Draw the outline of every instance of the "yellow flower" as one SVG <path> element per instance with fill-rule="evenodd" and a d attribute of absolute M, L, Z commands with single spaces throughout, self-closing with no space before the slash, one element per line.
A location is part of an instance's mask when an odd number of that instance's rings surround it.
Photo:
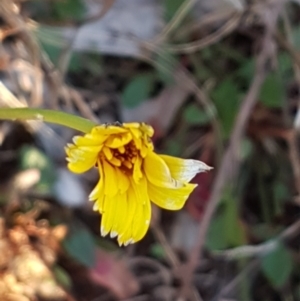
<path fill-rule="evenodd" d="M 95 127 L 88 133 L 83 136 L 77 136 L 73 138 L 74 144 L 69 144 L 66 148 L 68 167 L 73 173 L 83 173 L 95 166 L 98 168 L 100 176 L 99 182 L 89 196 L 90 200 L 95 202 L 94 209 L 102 214 L 101 233 L 105 237 L 109 232 L 111 237 L 118 237 L 118 243 L 126 245 L 136 242 L 143 238 L 149 228 L 151 216 L 151 201 L 160 207 L 170 210 L 177 210 L 182 208 L 189 195 L 197 185 L 187 183 L 198 173 L 212 169 L 201 161 L 193 160 L 186 160 L 165 155 L 159 155 L 155 153 L 151 138 L 154 132 L 152 127 L 143 123 L 116 123 L 112 125 L 100 125 Z"/>

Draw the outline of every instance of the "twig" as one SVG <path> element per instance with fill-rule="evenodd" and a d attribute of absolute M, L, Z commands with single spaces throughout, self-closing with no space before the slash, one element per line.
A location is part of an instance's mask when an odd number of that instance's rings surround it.
<path fill-rule="evenodd" d="M 242 13 L 240 12 L 234 12 L 225 24 L 213 33 L 208 36 L 207 36 L 200 40 L 189 43 L 177 45 L 164 44 L 163 47 L 164 45 L 165 50 L 175 53 L 183 53 L 185 54 L 190 53 L 201 50 L 202 49 L 210 45 L 218 42 L 227 35 L 234 31 L 238 25 L 242 17 Z"/>
<path fill-rule="evenodd" d="M 248 278 L 249 280 L 249 275 L 253 274 L 260 266 L 260 264 L 259 260 L 253 260 L 253 261 L 249 263 L 245 269 L 244 269 L 225 286 L 213 300 L 214 301 L 224 300 L 221 298 L 223 298 L 230 293 L 233 289 L 237 287 L 238 285 L 243 279 Z"/>
<path fill-rule="evenodd" d="M 242 246 L 227 250 L 214 252 L 214 256 L 222 258 L 225 258 L 229 260 L 233 260 L 252 257 L 261 256 L 273 251 L 278 245 L 278 242 L 282 242 L 287 241 L 291 239 L 295 236 L 300 233 L 300 221 L 296 221 L 296 222 L 280 233 L 277 237 L 267 241 L 261 244 L 253 246 L 250 245 Z"/>
<path fill-rule="evenodd" d="M 196 267 L 204 245 L 207 231 L 215 210 L 220 201 L 225 184 L 234 179 L 238 169 L 238 159 L 237 152 L 248 121 L 253 108 L 257 101 L 257 97 L 266 75 L 266 64 L 270 57 L 273 51 L 273 41 L 272 37 L 280 9 L 283 3 L 279 2 L 271 6 L 271 4 L 266 12 L 268 14 L 266 20 L 266 31 L 262 45 L 262 49 L 257 59 L 256 66 L 256 70 L 254 78 L 250 88 L 242 104 L 236 120 L 228 148 L 225 153 L 218 173 L 214 185 L 211 196 L 201 222 L 199 226 L 199 230 L 195 245 L 192 251 L 187 264 L 183 279 L 182 296 L 187 296 L 192 279 L 193 273 Z"/>
<path fill-rule="evenodd" d="M 210 99 L 203 89 L 202 90 L 187 69 L 182 66 L 178 66 L 175 72 L 170 68 L 168 66 L 160 65 L 148 55 L 140 56 L 140 58 L 150 63 L 158 68 L 164 69 L 167 73 L 172 74 L 176 82 L 189 91 L 195 95 L 197 101 L 203 108 L 206 114 L 211 117 L 211 123 L 213 131 L 215 136 L 216 142 L 216 165 L 220 165 L 219 164 L 220 159 L 223 152 L 223 147 L 221 141 L 221 129 L 219 120 L 217 119 L 216 110 L 214 103 Z M 161 54 L 160 50 L 156 49 L 157 53 Z M 169 64 L 170 62 L 165 59 L 166 63 Z"/>
<path fill-rule="evenodd" d="M 180 38 L 184 38 L 195 32 L 197 30 L 201 30 L 202 28 L 204 29 L 211 25 L 215 23 L 220 23 L 225 20 L 229 20 L 228 19 L 232 14 L 233 13 L 232 9 L 229 10 L 215 11 L 205 14 L 201 19 L 197 20 L 192 24 L 188 26 L 178 30 L 176 33 L 176 37 L 180 39 Z"/>
<path fill-rule="evenodd" d="M 177 256 L 168 242 L 164 233 L 157 223 L 152 226 L 152 229 L 153 233 L 156 238 L 156 240 L 160 243 L 164 250 L 167 258 L 172 267 L 175 268 L 179 267 L 180 263 L 180 262 Z"/>
<path fill-rule="evenodd" d="M 166 39 L 168 35 L 170 35 L 171 32 L 175 30 L 182 20 L 193 6 L 196 2 L 196 0 L 185 0 L 169 23 L 167 24 L 160 34 L 156 37 L 152 43 L 157 44 Z"/>

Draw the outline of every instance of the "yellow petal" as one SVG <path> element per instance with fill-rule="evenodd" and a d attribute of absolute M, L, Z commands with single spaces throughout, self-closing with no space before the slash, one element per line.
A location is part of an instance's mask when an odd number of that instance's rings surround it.
<path fill-rule="evenodd" d="M 141 127 L 142 132 L 144 132 L 147 136 L 152 137 L 154 135 L 154 131 L 153 127 L 145 123 L 142 123 L 140 127 Z"/>
<path fill-rule="evenodd" d="M 136 208 L 137 208 L 139 200 L 137 199 L 134 191 L 132 186 L 131 184 L 127 192 L 127 200 L 128 204 L 127 209 L 127 214 L 123 227 L 122 231 L 119 233 L 118 240 L 119 245 L 123 245 L 122 244 L 126 245 L 130 243 L 131 243 L 133 230 L 132 225 L 133 227 L 133 221 L 135 217 Z"/>
<path fill-rule="evenodd" d="M 108 136 L 106 135 L 98 136 L 100 135 L 93 135 L 89 133 L 83 136 L 76 136 L 73 138 L 73 142 L 78 146 L 98 146 L 102 144 L 106 140 Z"/>
<path fill-rule="evenodd" d="M 110 148 L 109 148 L 105 146 L 102 148 L 102 151 L 109 162 L 113 157 L 113 154 Z"/>
<path fill-rule="evenodd" d="M 89 199 L 91 201 L 95 201 L 93 209 L 94 211 L 98 211 L 101 213 L 103 212 L 103 208 L 104 196 L 105 196 L 104 191 L 104 180 L 103 169 L 100 161 L 98 161 L 98 166 L 99 174 L 100 178 L 97 184 L 91 193 L 90 192 Z"/>
<path fill-rule="evenodd" d="M 115 210 L 117 204 L 117 200 L 116 197 L 111 197 L 105 196 L 104 200 L 104 204 L 101 222 L 101 234 L 102 236 L 106 236 L 111 230 L 113 226 Z"/>
<path fill-rule="evenodd" d="M 196 160 L 188 159 L 183 159 L 175 157 L 164 155 L 159 155 L 165 162 L 167 165 L 170 171 L 173 178 L 182 182 L 188 182 L 192 179 L 194 178 L 197 173 L 205 172 L 210 170 L 213 169 L 204 163 L 204 162 Z"/>
<path fill-rule="evenodd" d="M 104 181 L 104 191 L 105 195 L 109 197 L 113 197 L 117 194 L 118 190 L 118 185 L 117 187 L 118 180 L 117 176 L 116 169 L 105 160 L 102 160 L 103 167 Z"/>
<path fill-rule="evenodd" d="M 125 225 L 127 217 L 128 204 L 127 199 L 127 193 L 120 193 L 117 197 L 117 203 L 115 207 L 114 218 L 110 236 L 113 238 L 122 233 L 124 225 Z"/>
<path fill-rule="evenodd" d="M 67 154 L 68 167 L 72 172 L 77 173 L 82 173 L 90 169 L 95 165 L 98 158 L 98 154 L 101 148 L 101 146 L 97 147 L 86 147 L 82 148 L 82 147 L 79 148 L 73 145 L 70 145 L 65 149 Z"/>
<path fill-rule="evenodd" d="M 173 188 L 180 187 L 184 184 L 180 182 L 178 182 L 172 178 L 170 171 L 167 165 L 161 157 L 153 152 L 149 152 L 145 159 L 144 158 L 143 165 L 144 171 L 148 180 L 153 184 L 160 187 L 168 187 Z"/>
<path fill-rule="evenodd" d="M 171 188 L 159 187 L 155 186 L 150 183 L 148 183 L 148 191 L 151 201 L 160 207 L 169 210 L 177 210 L 181 209 L 184 205 L 191 192 L 192 192 L 197 185 L 198 184 L 184 184 L 184 186 L 180 188 Z"/>
<path fill-rule="evenodd" d="M 128 189 L 130 185 L 130 182 L 128 176 L 122 172 L 119 168 L 117 168 L 115 169 L 117 174 L 118 182 L 116 183 L 120 192 L 121 193 L 125 193 Z"/>
<path fill-rule="evenodd" d="M 142 159 L 140 157 L 136 157 L 136 161 L 134 162 L 133 173 L 133 178 L 136 183 L 140 182 L 139 181 L 143 176 L 141 169 Z"/>
<path fill-rule="evenodd" d="M 132 136 L 130 132 L 127 132 L 122 134 L 110 136 L 105 142 L 105 145 L 108 147 L 116 149 L 127 144 L 132 140 Z"/>
<path fill-rule="evenodd" d="M 133 189 L 134 189 L 137 200 L 139 200 L 137 206 L 134 220 L 133 221 L 133 230 L 132 235 L 133 240 L 132 243 L 141 240 L 145 235 L 148 229 L 150 224 L 151 214 L 151 206 L 147 188 L 147 182 L 145 178 L 142 178 L 139 184 L 133 183 Z"/>
<path fill-rule="evenodd" d="M 127 129 L 122 128 L 124 127 L 109 125 L 99 125 L 101 126 L 94 127 L 91 132 L 92 135 L 100 136 L 107 135 L 118 134 L 127 132 Z"/>
<path fill-rule="evenodd" d="M 142 135 L 141 131 L 137 128 L 129 128 L 130 131 L 132 135 L 133 140 L 137 149 L 141 149 L 142 143 Z"/>
<path fill-rule="evenodd" d="M 131 129 L 139 129 L 140 125 L 141 124 L 137 122 L 134 122 L 130 123 L 123 123 L 123 127 Z"/>

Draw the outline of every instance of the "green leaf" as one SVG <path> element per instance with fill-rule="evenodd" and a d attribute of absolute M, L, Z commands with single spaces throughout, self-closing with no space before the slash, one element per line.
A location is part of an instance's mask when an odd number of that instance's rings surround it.
<path fill-rule="evenodd" d="M 243 138 L 245 139 L 242 139 L 240 147 L 240 157 L 242 161 L 243 161 L 250 157 L 250 156 L 253 152 L 254 149 L 253 144 L 251 140 L 247 138 Z"/>
<path fill-rule="evenodd" d="M 55 1 L 53 4 L 53 11 L 56 17 L 60 20 L 69 20 L 67 19 L 75 20 L 79 20 L 84 18 L 86 12 L 86 8 L 83 1 L 81 0 L 58 0 L 60 1 Z"/>
<path fill-rule="evenodd" d="M 155 65 L 157 73 L 158 79 L 159 79 L 164 83 L 167 85 L 173 84 L 175 81 L 174 76 L 174 72 L 179 63 L 178 59 L 175 55 L 171 53 L 166 51 L 161 51 L 155 58 Z"/>
<path fill-rule="evenodd" d="M 61 53 L 61 47 L 55 46 L 57 45 L 53 45 L 46 43 L 40 43 L 43 45 L 41 45 L 43 49 L 46 53 L 51 61 L 56 66 Z"/>
<path fill-rule="evenodd" d="M 239 108 L 239 91 L 236 84 L 234 83 L 232 79 L 225 79 L 219 86 L 218 85 L 212 95 L 218 114 L 218 116 L 221 122 L 221 126 L 224 134 L 224 138 L 228 138 L 235 120 L 236 115 Z"/>
<path fill-rule="evenodd" d="M 80 225 L 75 226 L 71 230 L 71 232 L 63 243 L 65 250 L 75 259 L 82 264 L 88 267 L 94 266 L 96 260 L 95 255 L 96 245 L 92 235 L 84 226 Z"/>
<path fill-rule="evenodd" d="M 175 156 L 180 156 L 181 152 L 182 154 L 183 147 L 182 143 L 178 140 L 170 139 L 171 140 L 167 140 L 165 144 L 165 151 L 168 155 Z"/>
<path fill-rule="evenodd" d="M 192 105 L 187 106 L 183 113 L 183 118 L 184 116 L 185 121 L 193 125 L 203 125 L 209 123 L 211 119 L 207 114 L 196 105 L 194 104 L 190 104 Z"/>
<path fill-rule="evenodd" d="M 293 262 L 292 257 L 290 253 L 287 249 L 282 243 L 278 242 L 276 248 L 272 251 L 264 256 L 261 260 L 262 269 L 265 275 L 272 285 L 276 288 L 281 288 L 287 281 L 291 274 L 293 267 Z"/>
<path fill-rule="evenodd" d="M 248 86 L 253 77 L 255 70 L 255 63 L 254 59 L 249 59 L 243 64 L 241 66 L 237 71 L 235 75 L 236 75 L 236 78 L 240 78 L 244 79 L 247 82 Z"/>
<path fill-rule="evenodd" d="M 52 161 L 42 152 L 38 149 L 32 146 L 24 146 L 20 151 L 20 168 L 24 170 L 29 169 L 35 168 L 39 170 L 41 175 L 40 179 L 38 183 L 34 189 L 40 193 L 44 193 L 49 194 L 52 192 L 52 187 L 55 182 L 56 178 L 56 173 L 55 168 Z"/>
<path fill-rule="evenodd" d="M 69 275 L 63 268 L 59 266 L 55 266 L 52 270 L 58 283 L 63 286 L 63 287 L 67 289 L 71 289 L 72 285 L 72 281 Z"/>
<path fill-rule="evenodd" d="M 300 26 L 295 26 L 292 31 L 292 36 L 293 44 L 295 48 L 295 49 L 299 49 L 300 47 Z"/>
<path fill-rule="evenodd" d="M 246 234 L 240 223 L 237 205 L 236 201 L 228 191 L 225 195 L 219 211 L 213 220 L 211 224 L 209 229 L 206 243 L 209 249 L 214 250 L 219 250 L 242 245 L 246 243 Z"/>
<path fill-rule="evenodd" d="M 157 244 L 153 244 L 150 249 L 150 254 L 154 257 L 160 260 L 164 259 L 166 256 L 165 251 L 161 244 L 159 244 L 155 243 Z"/>
<path fill-rule="evenodd" d="M 281 74 L 285 74 L 283 75 L 289 74 L 293 75 L 293 67 L 291 57 L 286 53 L 281 53 L 278 57 L 278 63 L 280 70 Z M 286 78 L 285 79 L 286 81 Z"/>
<path fill-rule="evenodd" d="M 145 74 L 139 75 L 133 78 L 125 88 L 122 95 L 122 99 L 125 106 L 129 108 L 132 108 L 137 106 L 142 102 L 148 98 L 153 87 L 154 82 L 155 78 L 153 74 L 152 73 L 149 73 Z"/>
<path fill-rule="evenodd" d="M 283 102 L 284 96 L 284 92 L 283 88 L 282 83 L 279 78 L 276 74 L 269 74 L 265 80 L 260 92 L 260 100 L 265 106 L 270 107 L 281 107 Z"/>
<path fill-rule="evenodd" d="M 170 21 L 180 7 L 184 1 L 182 0 L 164 0 L 165 15 L 165 19 L 167 22 Z M 186 1 L 188 0 L 184 0 Z"/>

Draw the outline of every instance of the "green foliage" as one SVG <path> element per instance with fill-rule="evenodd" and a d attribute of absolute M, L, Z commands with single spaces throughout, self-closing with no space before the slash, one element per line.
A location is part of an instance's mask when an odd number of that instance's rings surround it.
<path fill-rule="evenodd" d="M 156 243 L 152 245 L 150 250 L 150 254 L 154 257 L 160 260 L 166 259 L 165 258 L 166 256 L 165 251 L 161 244 L 158 244 Z"/>
<path fill-rule="evenodd" d="M 293 44 L 295 48 L 295 49 L 299 49 L 300 47 L 300 26 L 295 26 L 292 31 L 292 36 Z"/>
<path fill-rule="evenodd" d="M 35 188 L 36 192 L 50 194 L 52 190 L 52 187 L 55 181 L 56 177 L 55 167 L 52 162 L 45 154 L 35 147 L 31 146 L 24 146 L 20 151 L 20 168 L 24 170 L 31 169 L 39 169 L 41 176 L 39 181 Z"/>
<path fill-rule="evenodd" d="M 57 65 L 60 54 L 61 54 L 62 48 L 55 45 L 53 45 L 46 43 L 42 43 L 42 45 L 41 45 L 43 49 L 48 56 L 51 61 L 54 65 Z"/>
<path fill-rule="evenodd" d="M 251 139 L 246 138 L 242 139 L 240 147 L 240 156 L 241 160 L 245 160 L 250 157 L 253 152 L 254 147 L 252 141 L 250 140 Z"/>
<path fill-rule="evenodd" d="M 260 99 L 263 104 L 268 107 L 281 107 L 283 102 L 284 96 L 284 92 L 282 84 L 279 78 L 276 74 L 272 73 L 267 76 L 261 89 L 260 94 Z"/>
<path fill-rule="evenodd" d="M 171 139 L 166 141 L 165 148 L 166 153 L 172 156 L 180 156 L 181 152 L 182 154 L 183 147 L 182 143 L 178 140 Z"/>
<path fill-rule="evenodd" d="M 53 269 L 53 272 L 55 276 L 55 278 L 59 284 L 63 286 L 63 287 L 67 289 L 71 289 L 72 285 L 72 281 L 70 276 L 69 275 L 63 268 L 59 266 L 55 266 Z"/>
<path fill-rule="evenodd" d="M 157 76 L 159 80 L 161 80 L 164 84 L 169 85 L 173 83 L 174 83 L 174 73 L 176 68 L 179 64 L 178 59 L 175 55 L 170 53 L 171 52 L 163 51 L 158 54 L 155 58 L 155 67 L 157 72 Z"/>
<path fill-rule="evenodd" d="M 278 241 L 274 250 L 262 257 L 261 262 L 262 269 L 265 275 L 272 285 L 276 288 L 281 288 L 287 281 L 291 274 L 293 267 L 293 260 L 291 254 L 283 244 Z"/>
<path fill-rule="evenodd" d="M 82 264 L 88 267 L 94 266 L 95 260 L 95 255 L 96 245 L 92 235 L 84 226 L 80 224 L 75 224 L 77 225 L 72 225 L 71 232 L 63 243 L 63 245 L 68 254 Z"/>
<path fill-rule="evenodd" d="M 209 249 L 214 250 L 219 250 L 242 245 L 246 243 L 246 234 L 239 220 L 239 216 L 238 211 L 236 200 L 228 193 L 226 193 L 222 202 L 220 206 L 221 207 L 219 211 L 213 220 L 211 224 L 209 229 L 206 243 Z"/>
<path fill-rule="evenodd" d="M 123 103 L 126 107 L 131 108 L 138 106 L 139 104 L 149 98 L 154 83 L 155 77 L 153 73 L 145 73 L 147 74 L 142 74 L 138 75 L 131 80 L 127 85 L 124 90 L 122 94 L 122 97 Z"/>
<path fill-rule="evenodd" d="M 189 104 L 185 109 L 183 113 L 183 117 L 187 123 L 194 125 L 203 125 L 208 124 L 211 118 L 202 110 L 196 105 L 194 104 Z"/>
<path fill-rule="evenodd" d="M 167 22 L 170 21 L 185 0 L 164 0 L 165 15 L 165 19 Z"/>
<path fill-rule="evenodd" d="M 53 11 L 54 15 L 57 19 L 62 21 L 67 20 L 80 20 L 84 17 L 86 10 L 84 3 L 82 0 L 60 0 L 58 1 L 54 1 L 53 4 Z"/>
<path fill-rule="evenodd" d="M 248 59 L 241 65 L 235 73 L 236 78 L 239 78 L 245 81 L 248 86 L 250 84 L 255 72 L 255 63 L 254 59 Z"/>
<path fill-rule="evenodd" d="M 237 86 L 232 79 L 228 78 L 221 82 L 215 89 L 212 94 L 213 99 L 218 113 L 218 118 L 220 119 L 223 132 L 224 138 L 228 138 L 230 135 L 232 127 L 234 123 L 237 112 L 239 108 L 239 91 Z"/>

